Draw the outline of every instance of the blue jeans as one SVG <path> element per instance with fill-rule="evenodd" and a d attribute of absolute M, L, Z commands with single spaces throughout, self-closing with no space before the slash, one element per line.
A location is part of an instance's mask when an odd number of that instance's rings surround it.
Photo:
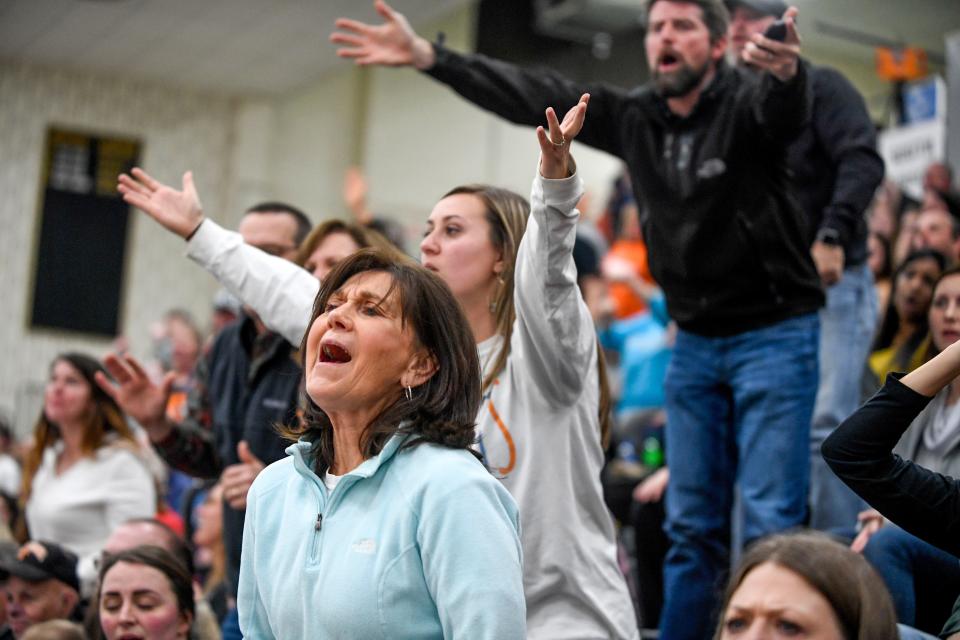
<path fill-rule="evenodd" d="M 242 640 L 243 637 L 240 628 L 239 623 L 238 610 L 234 607 L 227 612 L 222 623 L 221 628 L 222 640 Z"/>
<path fill-rule="evenodd" d="M 960 591 L 960 560 L 893 525 L 887 524 L 871 537 L 864 551 L 864 555 L 882 577 L 893 599 L 899 622 L 909 625 L 930 633 L 938 633 L 949 615 Z"/>
<path fill-rule="evenodd" d="M 863 265 L 845 270 L 841 280 L 826 290 L 826 305 L 820 312 L 821 327 L 820 346 L 820 380 L 814 410 L 810 442 L 811 469 L 810 486 L 810 528 L 826 531 L 838 531 L 852 526 L 856 521 L 857 514 L 867 505 L 830 470 L 820 454 L 820 445 L 835 428 L 858 408 L 861 402 L 861 382 L 878 318 L 877 299 L 872 275 L 867 266 Z"/>
<path fill-rule="evenodd" d="M 819 318 L 810 313 L 766 327 L 726 337 L 710 338 L 679 330 L 665 385 L 667 418 L 666 449 L 671 476 L 666 495 L 666 531 L 671 543 L 664 565 L 665 602 L 661 618 L 661 638 L 665 640 L 710 638 L 720 582 L 729 566 L 731 512 L 735 484 L 739 482 L 743 514 L 743 536 L 745 541 L 800 525 L 805 520 L 809 471 L 809 434 L 818 376 Z"/>

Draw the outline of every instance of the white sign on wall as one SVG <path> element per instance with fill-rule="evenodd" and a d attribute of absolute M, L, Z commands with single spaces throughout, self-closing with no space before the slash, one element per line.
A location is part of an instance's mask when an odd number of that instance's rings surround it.
<path fill-rule="evenodd" d="M 886 177 L 894 181 L 908 194 L 919 200 L 922 196 L 922 180 L 924 172 L 931 163 L 944 160 L 945 156 L 946 124 L 941 118 L 890 129 L 881 133 L 878 142 L 879 151 L 885 162 L 886 170 Z"/>

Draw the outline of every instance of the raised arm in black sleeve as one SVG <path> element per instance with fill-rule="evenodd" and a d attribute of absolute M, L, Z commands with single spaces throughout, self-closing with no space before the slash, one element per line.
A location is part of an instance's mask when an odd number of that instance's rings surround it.
<path fill-rule="evenodd" d="M 808 91 L 808 75 L 804 64 L 798 64 L 797 72 L 790 80 L 783 82 L 769 73 L 763 73 L 760 82 L 760 90 L 758 98 L 754 103 L 754 115 L 761 130 L 767 138 L 784 144 L 791 142 L 809 123 L 811 101 Z"/>
<path fill-rule="evenodd" d="M 891 375 L 882 389 L 856 412 L 841 424 L 823 444 L 821 452 L 829 467 L 852 489 L 886 517 L 908 532 L 954 555 L 960 556 L 960 483 L 950 478 L 923 468 L 892 453 L 894 447 L 911 423 L 931 399 L 919 394 L 901 383 L 897 377 Z"/>
<path fill-rule="evenodd" d="M 542 68 L 532 70 L 477 54 L 461 54 L 434 44 L 435 62 L 425 73 L 450 87 L 467 100 L 514 123 L 535 126 L 545 123 L 545 109 L 552 106 L 561 114 L 576 104 L 583 93 L 591 93 L 590 105 L 582 131 L 577 137 L 578 141 L 621 157 L 622 134 L 619 125 L 625 91 L 595 83 L 579 85 L 550 69 Z"/>

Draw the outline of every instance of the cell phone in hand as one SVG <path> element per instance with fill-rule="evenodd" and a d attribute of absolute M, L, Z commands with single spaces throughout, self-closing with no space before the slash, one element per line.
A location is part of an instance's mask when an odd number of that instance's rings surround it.
<path fill-rule="evenodd" d="M 787 28 L 786 23 L 782 20 L 777 20 L 768 26 L 763 34 L 765 38 L 782 42 L 785 40 L 787 33 Z"/>

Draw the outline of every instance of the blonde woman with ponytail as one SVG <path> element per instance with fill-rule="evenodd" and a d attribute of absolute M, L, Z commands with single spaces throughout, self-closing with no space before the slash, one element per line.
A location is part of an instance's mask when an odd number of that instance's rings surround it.
<path fill-rule="evenodd" d="M 532 189 L 531 204 L 514 192 L 483 185 L 461 186 L 446 193 L 429 215 L 421 248 L 421 263 L 444 279 L 463 309 L 477 343 L 483 372 L 481 408 L 477 416 L 478 447 L 487 467 L 511 493 L 520 507 L 528 638 L 637 638 L 636 618 L 624 579 L 617 566 L 613 521 L 603 502 L 600 481 L 607 404 L 606 383 L 592 318 L 579 292 L 572 255 L 582 184 L 568 149 L 582 126 L 589 97 L 585 94 L 560 123 L 552 109 L 547 111 L 548 128 L 537 130 L 542 159 Z M 121 176 L 120 189 L 129 203 L 142 209 L 168 229 L 188 239 L 188 254 L 260 315 L 263 322 L 296 344 L 304 337 L 319 283 L 305 272 L 250 247 L 203 216 L 190 174 L 185 175 L 183 192 L 164 186 L 137 168 L 132 176 Z"/>

